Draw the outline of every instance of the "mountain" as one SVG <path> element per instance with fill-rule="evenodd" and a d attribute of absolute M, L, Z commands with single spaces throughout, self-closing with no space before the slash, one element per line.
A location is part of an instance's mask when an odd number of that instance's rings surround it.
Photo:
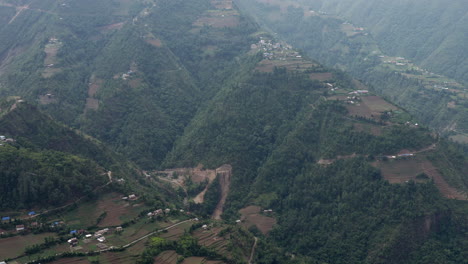
<path fill-rule="evenodd" d="M 92 138 L 58 123 L 42 112 L 36 107 L 16 98 L 3 101 L 0 121 L 1 133 L 8 138 L 1 148 L 2 159 L 0 164 L 2 168 L 2 209 L 21 209 L 37 207 L 47 208 L 51 206 L 56 207 L 90 194 L 96 189 L 105 187 L 118 179 L 123 179 L 128 182 L 123 186 L 115 185 L 112 189 L 124 191 L 139 190 L 143 193 L 150 190 L 138 183 L 137 179 L 144 177 L 138 169 L 122 157 L 114 153 L 98 141 Z M 163 198 L 166 192 L 162 192 L 148 196 L 148 200 Z M 154 192 L 157 186 L 152 186 L 150 191 Z"/>
<path fill-rule="evenodd" d="M 464 44 L 468 41 L 467 36 L 467 29 L 464 25 L 467 21 L 468 9 L 464 1 L 452 1 L 449 6 L 440 1 L 432 0 L 406 1 L 348 1 L 338 0 L 336 1 L 307 1 L 311 6 L 328 13 L 337 14 L 367 28 L 377 41 L 382 50 L 389 55 L 406 57 L 412 60 L 422 67 L 464 82 L 468 81 L 468 71 L 466 59 L 468 50 Z"/>
<path fill-rule="evenodd" d="M 20 201 L 12 208 L 6 208 L 0 213 L 16 218 L 3 221 L 0 254 L 19 262 L 150 263 L 364 263 L 466 263 L 467 227 L 468 158 L 463 148 L 428 128 L 433 118 L 437 92 L 424 107 L 410 106 L 409 99 L 401 100 L 403 107 L 391 102 L 396 100 L 371 83 L 371 79 L 395 86 L 396 80 L 377 78 L 377 73 L 387 74 L 388 70 L 369 72 L 369 79 L 358 80 L 351 76 L 382 63 L 383 52 L 368 56 L 369 48 L 378 45 L 353 25 L 348 35 L 342 31 L 345 21 L 325 14 L 311 15 L 299 6 L 277 1 L 243 2 L 198 0 L 118 1 L 105 0 L 80 2 L 56 1 L 2 1 L 2 9 L 8 16 L 2 23 L 0 35 L 11 36 L 16 30 L 18 38 L 3 38 L 3 57 L 0 78 L 2 95 L 17 96 L 1 102 L 0 133 L 15 140 L 0 147 L 8 179 L 4 186 L 9 200 Z M 40 182 L 53 182 L 48 189 L 33 188 Z M 45 193 L 47 200 L 36 201 L 36 189 Z M 37 207 L 38 217 L 28 216 L 27 212 Z M 54 189 L 65 190 L 71 199 L 62 191 L 57 199 Z M 404 87 L 413 81 L 404 79 L 400 84 Z M 63 204 L 63 210 L 47 211 Z"/>
<path fill-rule="evenodd" d="M 391 101 L 403 107 L 422 122 L 444 135 L 460 143 L 466 143 L 467 124 L 466 89 L 463 78 L 450 78 L 441 74 L 443 70 L 437 69 L 436 63 L 431 63 L 432 68 L 405 52 L 388 51 L 388 46 L 395 47 L 401 45 L 400 51 L 406 46 L 412 46 L 405 50 L 408 52 L 419 45 L 409 39 L 414 38 L 425 41 L 425 47 L 430 45 L 430 41 L 426 41 L 425 34 L 430 31 L 433 37 L 438 35 L 434 32 L 438 26 L 432 27 L 426 31 L 422 30 L 409 31 L 411 27 L 399 30 L 388 29 L 378 34 L 373 30 L 378 26 L 382 27 L 391 22 L 381 24 L 374 21 L 368 25 L 360 21 L 366 16 L 361 14 L 360 19 L 350 20 L 344 15 L 322 11 L 315 1 L 251 1 L 239 1 L 244 10 L 252 15 L 258 22 L 299 48 L 311 57 L 330 67 L 334 67 L 347 71 L 386 98 Z M 377 11 L 372 13 L 372 17 L 400 21 L 407 21 L 388 14 L 392 12 L 403 13 L 410 8 L 400 8 L 404 1 L 397 3 L 397 7 L 386 9 L 384 15 Z M 459 51 L 456 59 L 451 59 L 447 56 L 441 56 L 436 60 L 444 65 L 456 65 L 459 58 L 463 57 L 463 50 Z M 459 13 L 454 11 L 458 3 L 454 3 L 451 7 L 442 10 L 447 13 Z M 429 24 L 415 18 L 412 23 L 424 27 Z M 340 10 L 346 6 L 347 1 L 339 1 Z M 377 2 L 370 2 L 360 6 L 377 5 Z M 432 10 L 437 13 L 441 10 L 429 5 Z M 463 37 L 460 30 L 453 33 Z M 465 43 L 461 40 L 453 43 Z M 450 48 L 449 52 L 455 50 Z M 366 10 L 375 10 L 371 8 Z"/>

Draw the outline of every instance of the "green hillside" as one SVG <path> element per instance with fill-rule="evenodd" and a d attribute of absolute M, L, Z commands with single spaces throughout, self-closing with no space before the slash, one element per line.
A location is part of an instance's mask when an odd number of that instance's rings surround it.
<path fill-rule="evenodd" d="M 406 59 L 389 58 L 370 35 L 336 16 L 316 14 L 285 1 L 238 1 L 239 5 L 227 0 L 140 0 L 58 1 L 0 0 L 0 47 L 0 96 L 0 131 L 0 189 L 0 261 L 24 263 L 207 263 L 215 264 L 268 263 L 467 263 L 468 231 L 468 159 L 465 149 L 444 137 L 465 132 L 463 86 L 457 82 L 448 90 L 435 87 L 454 80 L 416 70 L 416 65 Z M 407 65 L 400 70 L 396 64 L 383 62 L 394 59 Z M 428 127 L 440 128 L 442 136 Z"/>
<path fill-rule="evenodd" d="M 2 101 L 3 114 L 0 119 L 1 134 L 12 141 L 2 142 L 1 150 L 2 184 L 2 209 L 24 209 L 38 206 L 47 208 L 71 202 L 83 196 L 91 194 L 96 188 L 113 183 L 108 171 L 116 179 L 125 179 L 127 183 L 121 186 L 115 185 L 114 189 L 124 191 L 138 190 L 144 193 L 158 187 L 141 185 L 137 180 L 143 177 L 137 168 L 122 157 L 114 153 L 98 141 L 58 123 L 40 111 L 36 107 L 17 99 Z M 162 199 L 166 194 L 162 192 L 148 195 L 148 201 Z"/>
<path fill-rule="evenodd" d="M 444 71 L 431 68 L 414 58 L 402 52 L 391 52 L 387 50 L 385 45 L 395 47 L 404 42 L 406 36 L 426 40 L 425 36 L 401 30 L 384 30 L 386 36 L 400 32 L 403 36 L 393 36 L 398 45 L 374 32 L 372 26 L 383 26 L 376 22 L 368 25 L 355 20 L 347 20 L 341 16 L 318 11 L 320 6 L 312 5 L 313 1 L 289 1 L 285 2 L 271 1 L 267 4 L 261 1 L 239 1 L 244 10 L 252 15 L 260 23 L 302 50 L 310 56 L 326 65 L 347 71 L 364 82 L 378 93 L 407 110 L 421 122 L 426 124 L 440 133 L 460 143 L 466 143 L 467 114 L 466 87 L 462 78 L 451 79 L 446 76 L 436 74 Z M 381 14 L 377 11 L 372 13 L 375 18 L 390 18 L 396 21 L 407 21 L 387 14 Z M 443 62 L 443 65 L 456 65 L 457 61 L 463 56 L 463 51 L 459 51 L 456 59 L 451 59 L 452 63 Z M 429 24 L 416 18 L 412 23 L 426 26 Z M 438 58 L 436 62 L 441 62 L 449 59 L 443 56 Z M 407 50 L 420 46 L 412 42 Z M 400 8 L 394 8 L 403 13 L 408 9 Z M 455 34 L 462 36 L 461 31 L 454 30 Z M 421 31 L 423 35 L 431 31 L 433 27 L 428 31 Z M 453 43 L 465 43 L 461 40 Z M 365 2 L 364 6 L 373 4 Z M 449 33 L 445 28 L 441 31 Z M 343 6 L 347 1 L 341 1 Z M 454 10 L 444 10 L 449 13 Z M 439 10 L 431 6 L 432 10 Z M 361 19 L 368 16 L 361 15 Z M 450 48 L 450 52 L 457 50 Z M 357 6 L 363 6 L 355 2 Z M 428 41 L 425 45 L 431 45 Z M 454 3 L 452 7 L 458 5 Z"/>

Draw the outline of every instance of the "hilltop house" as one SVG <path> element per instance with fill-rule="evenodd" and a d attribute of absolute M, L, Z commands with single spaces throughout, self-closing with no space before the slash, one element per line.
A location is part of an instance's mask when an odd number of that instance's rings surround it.
<path fill-rule="evenodd" d="M 19 232 L 21 232 L 25 230 L 25 226 L 23 225 L 17 225 L 16 227 L 16 231 Z"/>

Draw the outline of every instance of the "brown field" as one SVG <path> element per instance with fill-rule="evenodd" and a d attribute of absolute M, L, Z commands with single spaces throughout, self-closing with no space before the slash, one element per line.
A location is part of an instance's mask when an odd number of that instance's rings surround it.
<path fill-rule="evenodd" d="M 51 77 L 57 73 L 61 72 L 61 69 L 55 68 L 45 68 L 43 72 L 42 73 L 42 77 L 46 78 L 50 78 Z"/>
<path fill-rule="evenodd" d="M 88 86 L 88 97 L 94 97 L 104 82 L 104 80 L 98 78 L 93 74 L 90 79 L 90 83 Z"/>
<path fill-rule="evenodd" d="M 397 107 L 387 102 L 380 97 L 376 96 L 363 96 L 358 104 L 354 105 L 348 105 L 347 108 L 351 116 L 359 116 L 367 118 L 372 118 L 377 119 L 381 116 L 381 112 L 393 110 L 398 110 Z"/>
<path fill-rule="evenodd" d="M 142 83 L 142 79 L 138 78 L 134 79 L 133 79 L 128 82 L 130 86 L 130 87 L 134 88 L 138 88 Z"/>
<path fill-rule="evenodd" d="M 226 246 L 228 242 L 224 237 L 220 237 L 218 236 L 219 232 L 223 230 L 225 228 L 219 227 L 215 227 L 207 230 L 200 229 L 196 230 L 193 234 L 198 240 L 200 245 L 202 245 L 208 247 L 213 248 L 218 252 L 224 254 L 228 254 Z"/>
<path fill-rule="evenodd" d="M 123 224 L 122 216 L 127 216 L 125 217 L 133 218 L 138 215 L 138 210 L 135 210 L 135 208 L 139 208 L 131 205 L 127 202 L 121 200 L 121 195 L 117 194 L 118 193 L 113 193 L 113 195 L 107 199 L 99 201 L 96 210 L 98 213 L 103 212 L 107 212 L 107 216 L 99 223 L 98 227 L 117 226 Z"/>
<path fill-rule="evenodd" d="M 391 183 L 404 183 L 410 180 L 413 180 L 417 182 L 422 180 L 416 179 L 416 177 L 419 173 L 424 173 L 434 180 L 435 184 L 444 197 L 451 199 L 466 200 L 468 197 L 449 185 L 445 180 L 437 169 L 424 157 L 416 157 L 412 158 L 399 160 L 379 161 L 373 164 L 373 165 L 381 170 L 383 177 Z"/>
<path fill-rule="evenodd" d="M 149 39 L 145 39 L 145 40 L 147 43 L 156 47 L 162 47 L 162 43 L 161 40 L 156 38 L 157 39 L 151 38 Z"/>
<path fill-rule="evenodd" d="M 217 9 L 225 9 L 229 10 L 233 8 L 233 4 L 232 0 L 212 0 L 211 2 L 213 6 Z"/>
<path fill-rule="evenodd" d="M 381 136 L 382 134 L 382 127 L 377 125 L 360 123 L 354 123 L 353 126 L 353 130 L 359 132 L 369 133 L 369 134 L 377 136 Z"/>
<path fill-rule="evenodd" d="M 155 258 L 153 263 L 156 264 L 176 264 L 179 256 L 176 252 L 176 251 L 171 250 L 169 251 L 164 251 L 161 253 Z"/>
<path fill-rule="evenodd" d="M 242 216 L 241 220 L 243 220 L 242 225 L 248 228 L 253 225 L 257 226 L 258 229 L 264 234 L 268 234 L 273 228 L 276 224 L 276 219 L 272 217 L 265 216 L 260 214 L 261 208 L 258 206 L 249 206 L 239 211 L 240 212 Z"/>
<path fill-rule="evenodd" d="M 297 7 L 301 7 L 300 5 L 292 1 L 274 0 L 257 0 L 257 2 L 268 4 L 275 6 L 279 6 L 281 10 L 282 13 L 286 12 L 288 7 L 291 6 Z"/>
<path fill-rule="evenodd" d="M 42 234 L 35 235 L 17 236 L 0 239 L 0 255 L 2 259 L 11 258 L 21 255 L 24 251 L 26 247 L 31 245 L 43 243 L 45 237 L 56 237 L 55 233 L 44 233 Z"/>
<path fill-rule="evenodd" d="M 97 201 L 84 203 L 74 210 L 64 215 L 64 219 L 67 224 L 72 226 L 72 228 L 83 228 L 95 224 L 97 219 L 102 213 L 107 212 L 107 216 L 97 225 L 101 227 L 108 226 L 117 226 L 128 220 L 132 219 L 138 215 L 141 210 L 145 210 L 143 204 L 134 204 L 121 200 L 121 195 L 117 193 L 106 193 Z"/>
<path fill-rule="evenodd" d="M 188 230 L 192 224 L 191 222 L 187 222 L 183 224 L 182 224 L 168 230 L 168 232 L 164 233 L 160 233 L 159 237 L 165 238 L 169 240 L 174 241 L 178 239 L 184 234 L 185 230 Z"/>
<path fill-rule="evenodd" d="M 99 106 L 99 101 L 97 99 L 93 98 L 87 98 L 86 101 L 85 109 L 88 110 L 88 109 L 97 110 Z"/>
<path fill-rule="evenodd" d="M 258 63 L 255 69 L 256 70 L 260 72 L 273 72 L 274 68 L 277 67 L 284 67 L 288 69 L 289 70 L 305 70 L 315 65 L 314 64 L 306 61 L 304 61 L 301 59 L 292 59 L 291 57 L 291 59 L 287 61 L 273 60 L 269 60 L 265 59 Z"/>
<path fill-rule="evenodd" d="M 468 136 L 463 134 L 457 134 L 459 135 L 450 136 L 450 139 L 454 141 L 459 143 L 468 144 Z"/>
<path fill-rule="evenodd" d="M 134 255 L 133 255 L 128 252 L 124 251 L 125 252 L 108 252 L 104 253 L 99 256 L 99 263 L 104 264 L 123 264 L 136 263 L 137 259 L 138 258 Z"/>
<path fill-rule="evenodd" d="M 90 261 L 85 257 L 76 257 L 72 258 L 63 258 L 49 263 L 54 264 L 90 264 Z"/>
<path fill-rule="evenodd" d="M 236 27 L 239 23 L 239 17 L 237 16 L 225 16 L 223 17 L 203 17 L 197 20 L 193 25 L 199 27 L 207 26 L 211 26 L 217 28 L 232 27 Z"/>
<path fill-rule="evenodd" d="M 362 97 L 362 102 L 366 104 L 373 112 L 380 112 L 393 110 L 397 110 L 399 109 L 395 106 L 389 103 L 382 98 L 377 96 L 364 96 L 366 97 Z"/>
<path fill-rule="evenodd" d="M 54 97 L 45 95 L 41 95 L 40 97 L 39 95 L 39 102 L 41 105 L 45 105 L 50 104 L 56 102 L 56 99 Z"/>
<path fill-rule="evenodd" d="M 124 23 L 125 22 L 119 22 L 121 23 L 117 23 L 105 26 L 99 28 L 99 30 L 101 33 L 105 33 L 113 30 L 119 30 L 123 27 Z"/>
<path fill-rule="evenodd" d="M 329 80 L 333 78 L 333 74 L 329 72 L 325 72 L 327 73 L 311 73 L 309 76 L 309 77 L 311 80 L 315 80 L 324 81 Z"/>
<path fill-rule="evenodd" d="M 44 51 L 46 54 L 46 56 L 44 60 L 44 65 L 47 65 L 56 63 L 56 56 L 60 47 L 59 45 L 53 45 L 49 44 L 45 46 Z"/>

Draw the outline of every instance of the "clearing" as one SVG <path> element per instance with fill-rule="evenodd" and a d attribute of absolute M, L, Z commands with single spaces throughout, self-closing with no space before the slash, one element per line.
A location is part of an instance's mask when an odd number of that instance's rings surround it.
<path fill-rule="evenodd" d="M 231 0 L 212 0 L 211 3 L 216 9 L 224 9 L 229 10 L 233 9 L 233 1 Z"/>
<path fill-rule="evenodd" d="M 64 216 L 65 222 L 72 227 L 83 228 L 94 225 L 99 217 L 105 213 L 107 215 L 99 222 L 98 226 L 102 227 L 107 226 L 116 226 L 120 225 L 124 222 L 135 218 L 142 211 L 146 209 L 146 207 L 136 201 L 126 201 L 122 200 L 122 195 L 114 192 L 112 193 L 104 194 L 98 201 L 88 202 L 83 204 L 78 208 L 68 213 Z"/>
<path fill-rule="evenodd" d="M 215 179 L 217 174 L 217 170 L 221 169 L 221 167 L 215 170 L 203 169 L 203 165 L 199 164 L 196 168 L 181 168 L 167 169 L 163 171 L 154 171 L 150 173 L 155 174 L 162 180 L 169 182 L 178 187 L 185 189 L 185 181 L 189 179 L 193 182 L 200 184 L 208 180 L 208 184 L 203 191 L 198 194 L 194 199 L 195 203 L 204 203 L 204 196 L 211 184 Z M 165 176 L 159 176 L 163 174 Z"/>
<path fill-rule="evenodd" d="M 377 125 L 365 123 L 353 123 L 353 129 L 354 131 L 367 133 L 376 136 L 381 136 L 383 131 L 383 127 Z"/>
<path fill-rule="evenodd" d="M 5 238 L 0 239 L 0 255 L 2 259 L 13 258 L 22 254 L 23 254 L 26 247 L 36 244 L 44 243 L 44 238 L 49 237 L 56 237 L 56 233 L 41 233 L 43 234 L 32 235 L 34 234 L 23 236 L 17 236 Z"/>
<path fill-rule="evenodd" d="M 72 258 L 63 258 L 49 263 L 54 264 L 90 264 L 91 262 L 85 257 L 76 257 Z"/>
<path fill-rule="evenodd" d="M 221 220 L 221 216 L 223 212 L 224 205 L 226 201 L 229 191 L 231 181 L 232 171 L 232 166 L 227 164 L 226 164 L 216 169 L 216 174 L 219 175 L 219 181 L 221 188 L 221 196 L 219 201 L 212 215 L 212 218 L 216 220 Z"/>
<path fill-rule="evenodd" d="M 193 23 L 193 26 L 198 27 L 211 26 L 215 28 L 236 27 L 239 23 L 239 15 L 237 11 L 233 10 L 209 10 L 200 18 Z"/>
<path fill-rule="evenodd" d="M 242 216 L 241 221 L 242 219 L 242 225 L 247 228 L 248 228 L 254 225 L 265 235 L 269 233 L 277 223 L 276 219 L 272 217 L 260 214 L 261 208 L 262 207 L 256 206 L 249 206 L 245 208 L 244 208 L 239 211 L 240 212 Z"/>
<path fill-rule="evenodd" d="M 51 36 L 48 43 L 44 46 L 44 51 L 46 55 L 44 59 L 44 67 L 45 67 L 42 73 L 43 78 L 48 78 L 61 71 L 61 69 L 57 68 L 54 67 L 57 62 L 57 54 L 59 50 L 63 45 L 64 44 L 57 39 L 58 38 L 52 37 Z"/>
<path fill-rule="evenodd" d="M 117 23 L 101 27 L 98 28 L 98 30 L 102 33 L 107 33 L 114 30 L 121 30 L 125 23 L 123 22 L 119 22 L 121 23 Z"/>
<path fill-rule="evenodd" d="M 303 60 L 299 58 L 291 58 L 287 60 L 271 60 L 265 59 L 260 62 L 256 67 L 255 70 L 266 73 L 267 72 L 273 72 L 275 67 L 283 67 L 287 69 L 293 71 L 291 70 L 302 71 L 308 69 L 316 65 L 308 61 Z"/>
<path fill-rule="evenodd" d="M 169 251 L 164 251 L 159 254 L 154 260 L 154 264 L 177 264 L 177 260 L 181 256 L 177 254 L 176 251 L 172 250 L 167 250 Z"/>
<path fill-rule="evenodd" d="M 218 253 L 223 254 L 229 255 L 229 252 L 227 247 L 228 241 L 227 239 L 219 235 L 219 233 L 225 229 L 224 227 L 213 227 L 206 230 L 202 229 L 198 229 L 193 232 L 193 236 L 198 239 L 198 243 L 203 246 L 211 248 L 218 252 Z"/>
<path fill-rule="evenodd" d="M 389 103 L 382 98 L 378 96 L 364 96 L 360 97 L 361 101 L 351 105 L 346 105 L 349 112 L 349 115 L 362 117 L 372 119 L 379 121 L 381 116 L 382 112 L 399 110 L 397 107 Z"/>
<path fill-rule="evenodd" d="M 322 73 L 313 73 L 309 74 L 309 78 L 312 80 L 324 81 L 331 80 L 333 78 L 333 74 L 330 72 L 326 72 Z"/>
<path fill-rule="evenodd" d="M 467 200 L 468 197 L 449 185 L 442 176 L 440 172 L 433 165 L 429 160 L 422 155 L 421 156 L 404 159 L 400 159 L 384 161 L 379 161 L 372 164 L 374 166 L 380 169 L 384 178 L 391 183 L 405 183 L 411 180 L 418 182 L 429 180 L 427 179 L 418 179 L 417 176 L 423 173 L 427 175 L 429 179 L 433 179 L 435 184 L 444 197 L 451 199 L 463 200 Z"/>

